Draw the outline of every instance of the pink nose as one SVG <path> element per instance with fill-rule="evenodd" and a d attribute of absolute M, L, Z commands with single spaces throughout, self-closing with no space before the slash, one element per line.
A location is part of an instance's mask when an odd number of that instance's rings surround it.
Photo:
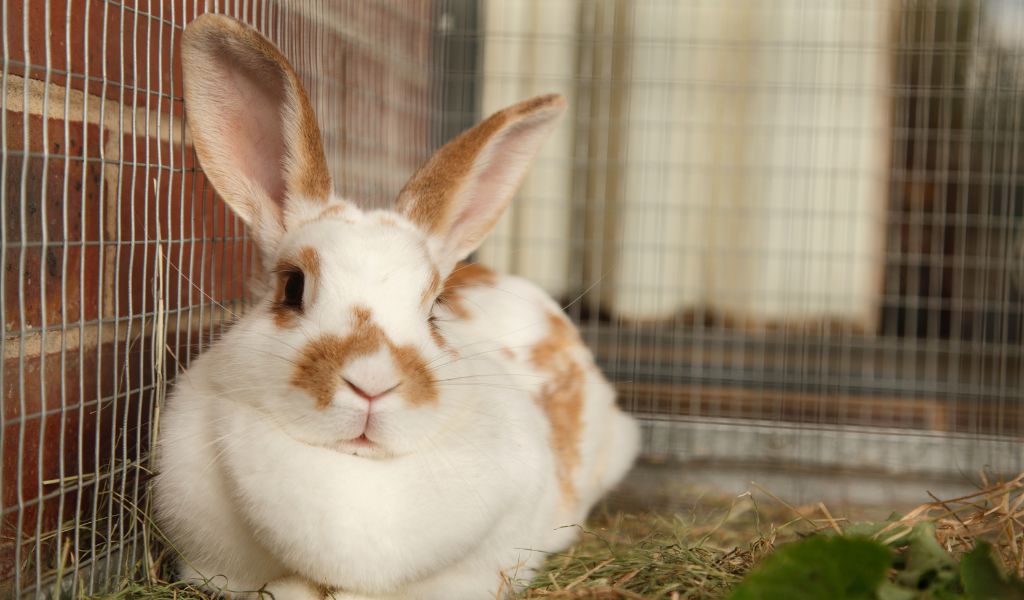
<path fill-rule="evenodd" d="M 369 402 L 371 402 L 386 395 L 398 387 L 401 384 L 397 383 L 383 386 L 372 387 L 368 385 L 361 385 L 354 382 L 347 378 L 342 378 L 352 391 Z"/>

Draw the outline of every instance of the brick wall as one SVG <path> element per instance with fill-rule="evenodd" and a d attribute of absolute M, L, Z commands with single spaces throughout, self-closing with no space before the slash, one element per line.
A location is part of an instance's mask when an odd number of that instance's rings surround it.
<path fill-rule="evenodd" d="M 241 225 L 215 196 L 195 163 L 183 122 L 179 44 L 182 28 L 208 3 L 83 0 L 47 3 L 30 0 L 2 0 L 6 11 L 2 109 L 2 230 L 3 408 L 0 436 L 0 595 L 29 591 L 52 580 L 57 570 L 98 586 L 143 551 L 131 542 L 142 521 L 135 509 L 143 504 L 153 409 L 175 375 L 247 305 L 246 279 L 254 252 Z M 257 26 L 284 49 L 307 84 L 321 123 L 337 191 L 372 206 L 390 202 L 403 181 L 428 152 L 431 129 L 432 1 L 355 0 L 340 2 L 212 2 L 211 10 L 230 13 Z"/>

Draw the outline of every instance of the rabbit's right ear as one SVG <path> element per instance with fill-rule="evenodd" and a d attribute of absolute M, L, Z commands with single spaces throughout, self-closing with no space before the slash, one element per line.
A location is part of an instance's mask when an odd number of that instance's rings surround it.
<path fill-rule="evenodd" d="M 206 175 L 220 195 L 251 229 L 258 244 L 267 252 L 284 232 L 297 203 L 327 201 L 331 192 L 331 184 L 317 123 L 306 93 L 295 71 L 277 48 L 254 29 L 234 19 L 206 13 L 190 23 L 183 34 L 182 47 L 185 105 L 193 145 Z"/>

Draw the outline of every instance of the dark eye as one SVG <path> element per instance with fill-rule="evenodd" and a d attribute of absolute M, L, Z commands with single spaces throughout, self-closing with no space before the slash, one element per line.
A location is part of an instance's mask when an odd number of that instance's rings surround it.
<path fill-rule="evenodd" d="M 284 281 L 282 297 L 280 303 L 284 306 L 295 308 L 301 308 L 304 288 L 304 274 L 300 271 L 295 270 L 283 274 Z"/>
<path fill-rule="evenodd" d="M 431 307 L 430 313 L 428 317 L 428 323 L 432 328 L 436 328 L 439 318 L 435 311 L 439 308 L 446 305 L 447 301 L 442 294 L 437 297 Z"/>

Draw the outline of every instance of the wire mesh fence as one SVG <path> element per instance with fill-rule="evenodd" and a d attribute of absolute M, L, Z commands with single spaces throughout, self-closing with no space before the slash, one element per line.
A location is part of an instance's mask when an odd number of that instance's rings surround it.
<path fill-rule="evenodd" d="M 539 281 L 568 305 L 629 407 L 647 419 L 648 456 L 742 460 L 903 473 L 962 474 L 985 468 L 1006 473 L 1020 468 L 1022 373 L 1021 75 L 1024 15 L 1013 2 L 776 2 L 764 4 L 685 2 L 487 2 L 479 30 L 462 32 L 482 44 L 482 61 L 462 75 L 476 87 L 484 112 L 518 95 L 554 87 L 571 97 L 571 124 L 561 131 L 480 259 Z"/>
<path fill-rule="evenodd" d="M 0 551 L 0 595 L 46 593 L 57 579 L 79 592 L 108 588 L 148 550 L 145 490 L 158 407 L 171 380 L 245 308 L 252 250 L 240 223 L 213 194 L 196 166 L 183 120 L 178 41 L 185 24 L 204 11 L 225 12 L 257 26 L 286 52 L 307 82 L 321 121 L 331 124 L 324 139 L 341 192 L 379 203 L 395 195 L 403 177 L 426 155 L 434 121 L 430 62 L 434 15 L 430 3 L 345 2 L 139 2 L 7 0 L 3 1 L 3 122 L 2 187 L 4 355 Z"/>
<path fill-rule="evenodd" d="M 107 588 L 154 549 L 148 535 L 146 487 L 158 408 L 174 378 L 247 306 L 253 252 L 242 226 L 213 194 L 196 165 L 183 119 L 178 40 L 185 25 L 202 11 L 223 12 L 251 23 L 282 48 L 306 83 L 320 121 L 337 192 L 368 206 L 385 206 L 431 149 L 491 111 L 536 93 L 559 91 L 569 99 L 569 117 L 547 146 L 513 206 L 476 259 L 536 281 L 561 300 L 620 392 L 621 403 L 644 418 L 646 458 L 780 464 L 938 475 L 1020 471 L 1024 406 L 1024 10 L 1004 0 L 781 0 L 765 4 L 687 0 L 368 0 L 222 1 L 2 0 L 2 189 L 3 412 L 0 433 L 0 594 L 44 595 L 55 586 L 92 593 Z"/>

